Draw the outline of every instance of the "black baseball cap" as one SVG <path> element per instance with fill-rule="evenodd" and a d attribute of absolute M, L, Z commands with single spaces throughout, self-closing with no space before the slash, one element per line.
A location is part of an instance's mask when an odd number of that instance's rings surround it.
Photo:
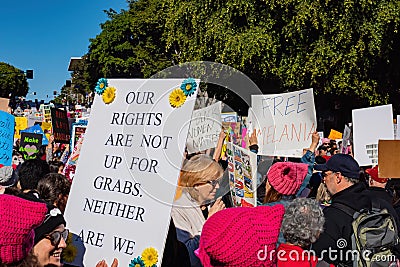
<path fill-rule="evenodd" d="M 329 170 L 335 172 L 341 172 L 343 176 L 347 177 L 348 178 L 359 179 L 360 175 L 360 169 L 359 165 L 355 159 L 351 156 L 346 154 L 336 154 L 332 156 L 331 156 L 328 161 L 324 164 L 318 164 L 314 166 L 314 169 L 320 171 L 327 171 Z"/>

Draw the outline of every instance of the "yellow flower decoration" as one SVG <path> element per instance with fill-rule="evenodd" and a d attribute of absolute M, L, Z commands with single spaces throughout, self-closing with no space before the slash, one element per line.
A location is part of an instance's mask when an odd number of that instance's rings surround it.
<path fill-rule="evenodd" d="M 156 249 L 152 247 L 149 247 L 144 250 L 141 255 L 141 258 L 145 265 L 145 267 L 152 267 L 157 264 L 158 260 L 158 253 Z"/>
<path fill-rule="evenodd" d="M 69 263 L 73 262 L 76 256 L 77 256 L 78 250 L 72 243 L 72 237 L 73 237 L 72 233 L 69 233 L 67 240 L 66 239 L 67 246 L 62 252 L 62 258 L 65 262 L 69 262 Z"/>
<path fill-rule="evenodd" d="M 104 103 L 109 104 L 113 102 L 116 96 L 116 88 L 114 87 L 107 87 L 104 92 L 103 91 L 102 98 Z"/>
<path fill-rule="evenodd" d="M 169 98 L 170 105 L 175 108 L 177 108 L 181 106 L 185 103 L 186 99 L 186 96 L 183 91 L 179 88 L 178 88 L 174 90 L 173 90 L 170 95 Z"/>

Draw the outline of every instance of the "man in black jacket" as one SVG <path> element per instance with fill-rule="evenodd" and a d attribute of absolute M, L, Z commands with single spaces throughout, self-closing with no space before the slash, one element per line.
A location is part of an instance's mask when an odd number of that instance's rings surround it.
<path fill-rule="evenodd" d="M 371 207 L 371 202 L 366 193 L 366 187 L 364 183 L 359 182 L 359 173 L 360 169 L 358 163 L 350 156 L 346 154 L 335 154 L 328 160 L 326 164 L 316 165 L 315 169 L 323 172 L 323 180 L 329 192 L 332 196 L 332 204 L 337 203 L 347 206 L 355 210 L 367 209 Z M 353 260 L 351 256 L 352 244 L 351 240 L 352 230 L 352 224 L 353 218 L 343 211 L 335 207 L 329 206 L 324 209 L 325 222 L 324 229 L 316 243 L 314 243 L 312 248 L 316 253 L 320 257 L 327 262 L 341 266 L 352 266 Z"/>

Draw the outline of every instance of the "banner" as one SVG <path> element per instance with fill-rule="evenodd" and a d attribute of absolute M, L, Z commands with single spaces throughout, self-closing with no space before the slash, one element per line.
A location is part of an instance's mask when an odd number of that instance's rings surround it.
<path fill-rule="evenodd" d="M 376 165 L 378 163 L 372 160 L 377 158 L 378 140 L 380 139 L 393 140 L 394 138 L 393 120 L 392 105 L 383 105 L 379 106 L 352 110 L 353 136 L 353 141 L 354 145 L 353 150 L 354 158 L 356 159 L 360 166 Z"/>
<path fill-rule="evenodd" d="M 311 135 L 317 128 L 314 102 L 313 89 L 307 89 L 299 91 L 281 94 L 261 95 L 252 95 L 252 124 L 257 130 L 257 134 L 259 150 L 258 154 L 272 156 L 299 157 L 303 156 L 303 149 L 308 148 L 311 142 Z"/>
<path fill-rule="evenodd" d="M 221 123 L 221 102 L 217 102 L 217 103 L 201 109 L 193 111 L 192 117 L 190 123 L 187 141 L 186 141 L 188 153 L 190 154 L 212 148 L 216 147 L 220 133 L 222 128 Z"/>
<path fill-rule="evenodd" d="M 44 135 L 27 132 L 21 132 L 20 148 L 19 150 L 23 155 L 25 160 L 34 159 L 35 159 L 39 150 L 42 145 L 42 136 Z"/>
<path fill-rule="evenodd" d="M 247 207 L 255 207 L 257 204 L 257 155 L 249 150 L 242 148 L 229 142 L 227 145 L 227 153 L 228 163 L 229 181 L 231 194 L 234 206 Z"/>
<path fill-rule="evenodd" d="M 4 111 L 0 111 L 0 164 L 7 166 L 11 166 L 12 160 L 13 143 L 14 127 L 14 116 Z"/>
<path fill-rule="evenodd" d="M 53 133 L 54 137 L 54 142 L 59 143 L 69 144 L 70 142 L 71 134 L 70 136 L 69 124 L 67 115 L 67 111 L 55 108 L 51 108 L 51 120 Z"/>
<path fill-rule="evenodd" d="M 141 255 L 143 251 L 152 251 L 157 266 L 161 266 L 164 246 L 170 221 L 170 214 L 182 163 L 189 125 L 196 97 L 199 80 L 189 79 L 151 79 L 147 80 L 133 79 L 100 79 L 96 88 L 97 94 L 95 98 L 80 154 L 65 213 L 69 229 L 80 237 L 86 248 L 84 259 L 84 266 L 95 266 L 99 259 L 99 255 L 110 264 L 115 256 L 119 261 L 119 266 L 127 266 Z"/>

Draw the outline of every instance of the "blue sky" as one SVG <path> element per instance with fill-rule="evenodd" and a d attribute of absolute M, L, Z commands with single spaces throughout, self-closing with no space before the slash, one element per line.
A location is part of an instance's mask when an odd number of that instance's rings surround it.
<path fill-rule="evenodd" d="M 23 70 L 34 69 L 34 79 L 28 81 L 30 89 L 26 99 L 43 99 L 47 102 L 53 98 L 53 91 L 60 92 L 61 88 L 70 77 L 68 70 L 69 61 L 71 57 L 79 57 L 88 52 L 89 40 L 101 32 L 100 24 L 109 19 L 103 11 L 112 8 L 118 12 L 122 9 L 127 9 L 128 5 L 125 0 L 24 0 L 10 1 L 2 1 L 0 9 L 2 14 L 0 22 L 0 62 L 5 62 Z M 37 92 L 35 97 L 32 93 Z"/>

